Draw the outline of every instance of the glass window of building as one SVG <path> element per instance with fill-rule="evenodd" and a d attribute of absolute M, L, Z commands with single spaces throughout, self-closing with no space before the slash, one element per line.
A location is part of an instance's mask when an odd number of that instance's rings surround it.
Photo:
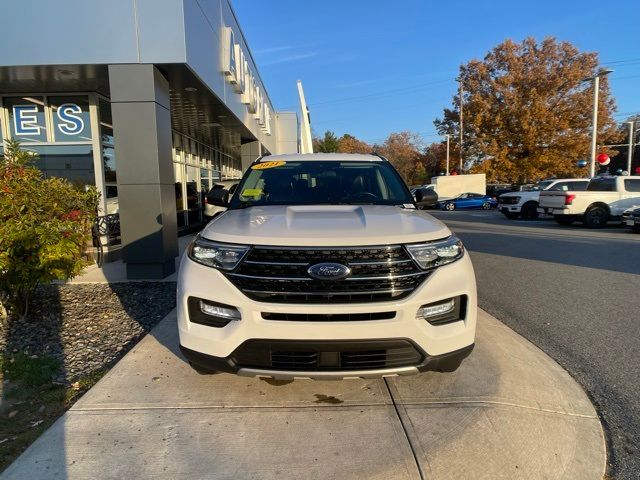
<path fill-rule="evenodd" d="M 116 161 L 113 134 L 112 118 L 110 102 L 100 98 L 99 103 L 100 136 L 102 156 L 102 164 L 104 172 L 106 206 L 108 214 L 118 213 L 119 209 L 117 181 Z"/>
<path fill-rule="evenodd" d="M 89 101 L 87 96 L 49 96 L 48 101 L 51 111 L 53 123 L 53 133 L 54 141 L 59 142 L 90 142 L 92 138 L 89 108 Z"/>
<path fill-rule="evenodd" d="M 191 165 L 186 165 L 186 196 L 188 215 L 188 221 L 189 225 L 195 224 L 201 221 L 200 215 L 201 213 L 200 209 L 201 204 L 198 174 L 199 172 L 199 168 Z"/>
<path fill-rule="evenodd" d="M 47 142 L 47 133 L 45 117 L 44 97 L 28 97 L 5 97 L 3 103 L 8 112 L 10 136 L 14 139 L 24 143 L 42 143 Z"/>
<path fill-rule="evenodd" d="M 24 144 L 23 149 L 36 153 L 39 157 L 35 164 L 42 171 L 45 178 L 56 177 L 65 178 L 77 186 L 81 187 L 95 185 L 95 177 L 93 157 L 93 150 L 91 144 L 69 145 L 28 145 Z"/>

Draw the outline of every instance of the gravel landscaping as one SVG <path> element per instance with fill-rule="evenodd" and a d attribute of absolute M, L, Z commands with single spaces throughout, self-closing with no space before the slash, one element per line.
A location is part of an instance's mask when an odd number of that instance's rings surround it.
<path fill-rule="evenodd" d="M 22 320 L 8 319 L 0 322 L 0 349 L 8 359 L 21 352 L 31 357 L 46 357 L 56 360 L 61 367 L 52 380 L 56 383 L 68 385 L 77 379 L 108 367 L 124 355 L 137 341 L 154 327 L 175 305 L 175 294 L 176 284 L 172 282 L 131 282 L 114 284 L 72 284 L 43 286 L 38 289 L 32 303 L 28 316 Z"/>

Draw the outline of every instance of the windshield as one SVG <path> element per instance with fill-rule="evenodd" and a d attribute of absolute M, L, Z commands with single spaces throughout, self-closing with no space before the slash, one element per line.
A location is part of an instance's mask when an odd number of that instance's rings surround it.
<path fill-rule="evenodd" d="M 536 183 L 534 186 L 529 189 L 529 191 L 540 191 L 548 189 L 549 187 L 553 182 L 554 181 L 543 181 Z"/>
<path fill-rule="evenodd" d="M 261 205 L 351 204 L 397 205 L 413 204 L 413 199 L 401 178 L 392 166 L 387 162 L 323 161 L 273 161 L 254 164 L 246 173 L 231 201 L 230 209 Z"/>

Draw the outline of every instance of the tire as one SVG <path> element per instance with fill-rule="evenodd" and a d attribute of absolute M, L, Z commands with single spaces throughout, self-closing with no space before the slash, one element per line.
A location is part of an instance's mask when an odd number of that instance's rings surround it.
<path fill-rule="evenodd" d="M 448 211 L 452 211 L 455 210 L 455 204 L 453 203 L 448 203 L 445 205 L 445 209 Z"/>
<path fill-rule="evenodd" d="M 561 216 L 555 215 L 554 218 L 557 223 L 561 225 L 568 226 L 572 224 L 575 220 L 572 218 L 567 218 L 563 216 Z"/>
<path fill-rule="evenodd" d="M 537 211 L 538 204 L 535 202 L 529 202 L 524 204 L 521 211 L 521 215 L 523 219 L 529 220 L 533 220 L 537 219 L 539 215 Z"/>
<path fill-rule="evenodd" d="M 605 227 L 609 218 L 609 213 L 604 207 L 600 206 L 595 206 L 588 209 L 584 215 L 583 223 L 586 227 L 595 229 L 596 228 L 601 228 Z"/>
<path fill-rule="evenodd" d="M 482 209 L 485 210 L 490 210 L 491 208 L 491 204 L 488 202 L 484 202 L 482 205 Z"/>
<path fill-rule="evenodd" d="M 634 233 L 640 234 L 640 225 L 635 225 L 632 227 L 631 228 Z"/>
<path fill-rule="evenodd" d="M 512 220 L 513 220 L 517 219 L 520 215 L 520 213 L 518 212 L 505 212 L 507 213 L 503 213 L 506 218 Z"/>

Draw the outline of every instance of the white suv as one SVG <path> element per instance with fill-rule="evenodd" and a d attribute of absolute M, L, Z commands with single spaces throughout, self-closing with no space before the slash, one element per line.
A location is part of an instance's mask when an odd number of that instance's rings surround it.
<path fill-rule="evenodd" d="M 281 379 L 367 377 L 409 374 L 427 370 L 454 371 L 474 347 L 477 307 L 476 285 L 472 264 L 459 239 L 442 223 L 416 207 L 408 189 L 391 164 L 380 156 L 347 154 L 312 154 L 308 155 L 281 155 L 259 159 L 248 169 L 230 201 L 224 203 L 228 209 L 214 218 L 194 241 L 181 261 L 178 282 L 178 322 L 181 350 L 195 369 L 203 373 L 222 371 Z"/>
<path fill-rule="evenodd" d="M 539 182 L 530 189 L 525 191 L 513 192 L 507 193 L 500 195 L 499 200 L 498 210 L 504 214 L 508 219 L 516 219 L 521 216 L 524 219 L 536 219 L 540 213 L 549 213 L 539 208 L 540 191 L 562 191 L 585 190 L 589 182 L 589 179 L 553 179 Z"/>

